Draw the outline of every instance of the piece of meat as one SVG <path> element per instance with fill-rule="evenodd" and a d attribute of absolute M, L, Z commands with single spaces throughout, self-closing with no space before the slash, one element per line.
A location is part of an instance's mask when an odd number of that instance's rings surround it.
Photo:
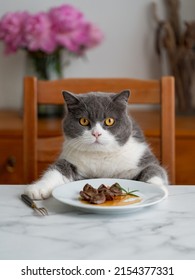
<path fill-rule="evenodd" d="M 107 190 L 108 188 L 107 189 L 106 185 L 102 184 L 98 187 L 97 191 L 98 189 L 98 193 L 99 192 L 103 190 Z"/>
<path fill-rule="evenodd" d="M 80 192 L 80 196 L 85 200 L 90 202 L 91 196 L 86 193 L 87 192 L 81 191 Z"/>
<path fill-rule="evenodd" d="M 108 188 L 104 189 L 103 189 L 99 191 L 99 193 L 103 193 L 105 196 L 107 201 L 109 201 L 113 200 L 115 195 L 114 196 L 114 192 L 113 194 Z"/>
<path fill-rule="evenodd" d="M 87 191 L 89 189 L 94 188 L 89 184 L 88 183 L 86 184 L 85 185 L 83 188 L 84 191 Z"/>
<path fill-rule="evenodd" d="M 119 183 L 116 183 L 112 185 L 109 189 L 111 191 L 116 195 L 122 195 L 122 191 L 119 185 L 117 184 Z"/>
<path fill-rule="evenodd" d="M 105 186 L 107 185 L 101 184 L 98 189 L 93 188 L 90 184 L 87 184 L 84 186 L 82 191 L 80 191 L 80 195 L 82 198 L 90 203 L 95 204 L 100 204 L 105 202 L 106 201 L 112 201 L 117 196 L 122 195 L 122 191 L 119 184 L 117 182 L 110 187 Z"/>
<path fill-rule="evenodd" d="M 106 201 L 106 197 L 104 193 L 102 192 L 99 193 L 91 197 L 90 202 L 90 203 L 97 204 L 101 204 L 105 202 Z"/>
<path fill-rule="evenodd" d="M 83 189 L 84 192 L 91 196 L 92 196 L 98 193 L 98 190 L 94 188 L 89 184 L 86 184 Z"/>

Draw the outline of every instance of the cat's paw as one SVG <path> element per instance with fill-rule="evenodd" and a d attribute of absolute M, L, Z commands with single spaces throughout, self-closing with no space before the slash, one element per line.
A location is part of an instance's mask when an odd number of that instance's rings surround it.
<path fill-rule="evenodd" d="M 160 186 L 164 191 L 167 196 L 168 194 L 168 187 L 167 189 L 168 182 L 157 176 L 153 176 L 152 178 L 147 181 L 147 183 L 149 183 Z"/>
<path fill-rule="evenodd" d="M 53 189 L 43 184 L 45 183 L 42 182 L 36 182 L 36 183 L 29 185 L 25 188 L 24 193 L 30 197 L 31 198 L 36 200 L 45 199 L 51 196 L 52 190 Z"/>
<path fill-rule="evenodd" d="M 154 176 L 150 178 L 147 182 L 148 183 L 156 185 L 163 186 L 167 185 L 167 181 L 166 183 L 162 178 L 157 176 Z"/>

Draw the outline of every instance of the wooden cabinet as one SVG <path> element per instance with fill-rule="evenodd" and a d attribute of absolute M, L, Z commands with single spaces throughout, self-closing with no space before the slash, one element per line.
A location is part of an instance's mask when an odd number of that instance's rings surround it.
<path fill-rule="evenodd" d="M 22 120 L 17 112 L 9 111 L 2 111 L 0 114 L 0 184 L 18 184 L 23 182 L 23 170 L 22 149 Z"/>
<path fill-rule="evenodd" d="M 179 184 L 195 184 L 195 116 L 189 116 L 183 117 L 181 116 L 176 118 L 176 125 L 177 129 L 176 136 L 176 183 Z"/>
<path fill-rule="evenodd" d="M 0 140 L 0 184 L 8 183 L 11 184 L 15 184 L 19 183 L 23 180 L 22 159 L 22 143 L 21 139 L 12 139 L 6 138 Z"/>
<path fill-rule="evenodd" d="M 7 111 L 0 111 L 0 184 L 23 184 L 23 172 L 22 129 L 22 117 L 18 112 L 5 110 Z M 185 117 L 177 117 L 176 118 L 176 184 L 195 184 L 195 116 Z M 140 125 L 142 127 L 147 138 L 154 146 L 154 152 L 159 143 L 158 137 L 159 135 L 159 118 L 155 111 L 150 111 L 136 110 L 131 113 L 136 119 Z M 61 119 L 40 119 L 38 125 L 39 135 L 44 138 L 49 135 L 57 136 L 61 134 Z M 45 169 L 48 163 L 39 163 L 39 174 Z"/>

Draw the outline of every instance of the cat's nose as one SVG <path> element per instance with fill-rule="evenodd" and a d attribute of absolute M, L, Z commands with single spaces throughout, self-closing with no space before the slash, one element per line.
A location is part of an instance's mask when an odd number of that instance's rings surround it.
<path fill-rule="evenodd" d="M 92 134 L 96 139 L 103 134 L 101 134 L 101 133 L 97 131 L 93 131 Z"/>

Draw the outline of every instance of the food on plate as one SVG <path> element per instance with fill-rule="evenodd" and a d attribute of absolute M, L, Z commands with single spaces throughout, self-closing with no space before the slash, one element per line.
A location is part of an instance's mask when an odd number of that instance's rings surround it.
<path fill-rule="evenodd" d="M 117 183 L 115 183 L 111 186 L 107 186 L 103 184 L 100 185 L 97 189 L 93 187 L 89 184 L 86 184 L 80 192 L 80 195 L 83 201 L 92 204 L 103 204 L 107 206 L 110 205 L 121 205 L 132 204 L 132 200 L 129 204 L 129 200 L 128 202 L 123 201 L 126 199 L 129 199 L 133 197 L 139 198 L 138 199 L 133 201 L 135 202 L 133 203 L 141 201 L 140 197 L 137 195 L 133 193 L 137 191 L 138 190 L 128 191 L 127 191 L 123 188 Z M 109 203 L 105 204 L 107 203 L 105 202 L 111 202 Z"/>

